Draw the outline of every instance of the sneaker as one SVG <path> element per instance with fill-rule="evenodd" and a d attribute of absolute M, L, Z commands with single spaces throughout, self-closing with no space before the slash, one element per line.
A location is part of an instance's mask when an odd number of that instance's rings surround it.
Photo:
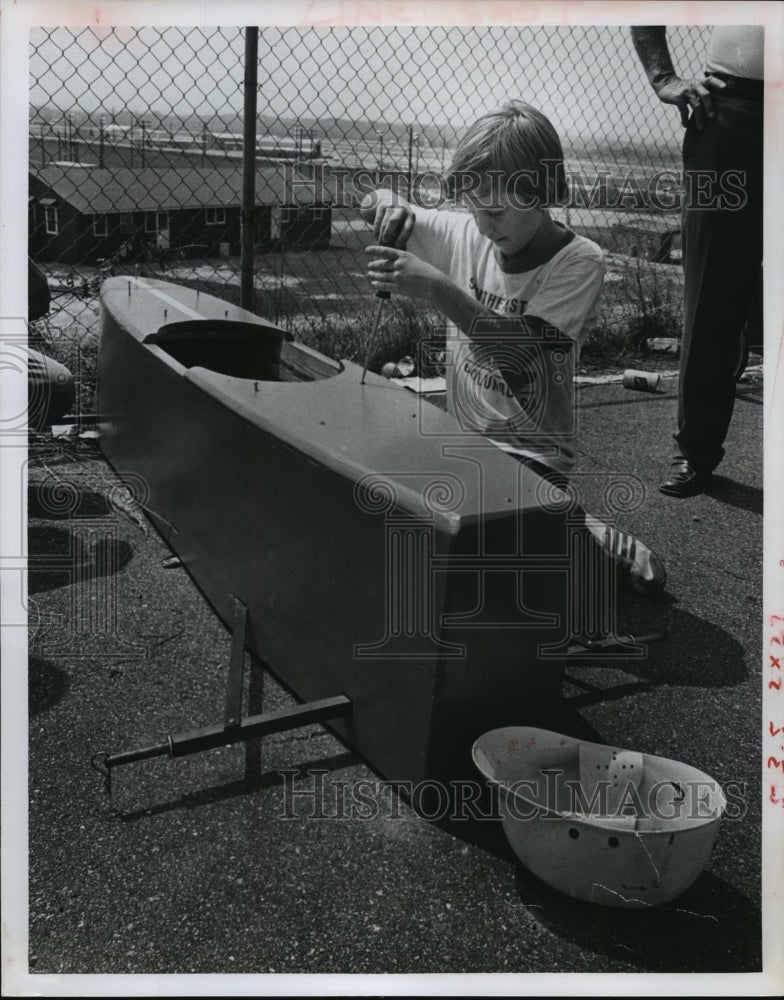
<path fill-rule="evenodd" d="M 663 560 L 639 540 L 617 528 L 606 525 L 601 544 L 603 549 L 610 555 L 618 570 L 619 578 L 627 588 L 636 593 L 648 597 L 656 596 L 665 590 L 666 583 L 666 571 Z"/>

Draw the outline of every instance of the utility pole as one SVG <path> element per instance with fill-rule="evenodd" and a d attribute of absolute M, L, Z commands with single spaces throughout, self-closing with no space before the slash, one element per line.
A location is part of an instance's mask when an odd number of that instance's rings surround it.
<path fill-rule="evenodd" d="M 243 151 L 243 167 L 241 227 L 241 307 L 255 312 L 254 263 L 255 223 L 255 198 L 257 127 L 258 27 L 246 27 L 245 36 Z"/>
<path fill-rule="evenodd" d="M 413 186 L 413 178 L 418 172 L 419 150 L 418 146 L 419 142 L 419 135 L 415 132 L 412 124 L 408 130 L 408 193 L 408 197 L 411 198 Z M 414 167 L 414 150 L 416 147 L 416 164 Z"/>

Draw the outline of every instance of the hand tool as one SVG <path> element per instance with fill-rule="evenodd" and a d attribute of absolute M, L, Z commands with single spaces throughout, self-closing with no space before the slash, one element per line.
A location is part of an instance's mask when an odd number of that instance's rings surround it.
<path fill-rule="evenodd" d="M 385 301 L 392 297 L 388 291 L 376 290 L 375 297 L 379 300 L 377 306 L 373 325 L 366 352 L 364 365 L 360 384 L 365 384 L 365 380 L 372 351 L 375 345 L 376 339 L 382 316 Z M 393 247 L 403 223 L 402 218 L 396 227 L 383 238 L 379 240 L 380 245 L 386 247 Z"/>

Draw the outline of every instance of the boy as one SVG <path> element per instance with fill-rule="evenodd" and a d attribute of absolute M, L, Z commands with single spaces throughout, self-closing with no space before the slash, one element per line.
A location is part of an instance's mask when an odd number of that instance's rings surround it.
<path fill-rule="evenodd" d="M 379 243 L 393 242 L 393 246 L 369 246 L 368 278 L 376 290 L 425 299 L 448 318 L 450 340 L 456 344 L 448 393 L 449 409 L 504 449 L 546 477 L 570 471 L 574 460 L 573 423 L 575 355 L 595 321 L 604 273 L 601 248 L 552 220 L 547 208 L 567 196 L 561 144 L 553 126 L 543 114 L 522 102 L 514 101 L 478 120 L 458 143 L 448 179 L 453 195 L 467 204 L 468 212 L 416 208 L 387 188 L 371 193 L 359 207 L 361 217 L 372 224 Z M 587 528 L 614 557 L 633 588 L 646 594 L 662 590 L 666 574 L 659 558 L 635 539 L 586 515 Z M 538 399 L 531 399 L 532 374 L 530 330 L 542 333 L 535 343 L 545 344 L 548 335 L 556 334 L 572 348 L 561 351 L 562 369 L 553 377 L 551 362 Z M 506 333 L 494 342 L 486 335 L 496 325 Z M 517 326 L 520 338 L 507 336 Z M 553 360 L 555 348 L 542 351 Z"/>

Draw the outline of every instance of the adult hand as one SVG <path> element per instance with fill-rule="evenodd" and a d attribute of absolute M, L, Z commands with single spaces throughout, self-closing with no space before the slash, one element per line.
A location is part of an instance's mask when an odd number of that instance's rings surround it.
<path fill-rule="evenodd" d="M 410 252 L 380 245 L 371 245 L 366 248 L 366 253 L 372 257 L 368 264 L 367 275 L 371 284 L 376 290 L 418 298 L 430 298 L 437 283 L 446 277 L 439 270 Z"/>
<path fill-rule="evenodd" d="M 654 83 L 656 94 L 662 102 L 678 106 L 681 116 L 682 124 L 685 128 L 689 121 L 689 110 L 694 115 L 696 127 L 701 131 L 704 127 L 707 119 L 715 117 L 711 92 L 724 90 L 727 83 L 713 76 L 696 79 L 683 79 L 673 74 L 664 77 Z"/>

